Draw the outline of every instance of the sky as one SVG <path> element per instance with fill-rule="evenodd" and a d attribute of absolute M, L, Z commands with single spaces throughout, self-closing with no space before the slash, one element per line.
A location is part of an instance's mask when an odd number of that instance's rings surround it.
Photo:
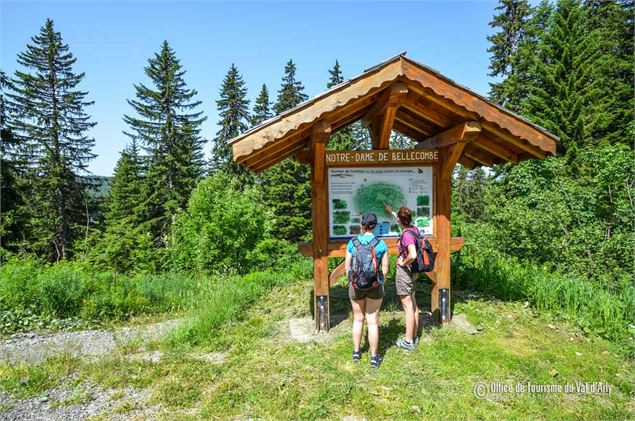
<path fill-rule="evenodd" d="M 216 103 L 223 78 L 232 63 L 237 66 L 246 83 L 251 106 L 263 83 L 269 87 L 271 100 L 275 101 L 286 61 L 292 59 L 296 64 L 298 77 L 310 98 L 326 90 L 328 71 L 338 59 L 345 79 L 353 77 L 387 58 L 406 50 L 408 57 L 434 68 L 446 76 L 478 93 L 486 95 L 493 79 L 488 76 L 489 57 L 487 35 L 493 31 L 488 24 L 495 13 L 496 1 L 422 1 L 396 2 L 360 1 L 338 2 L 279 1 L 275 2 L 165 1 L 47 1 L 41 2 L 0 0 L 0 67 L 10 76 L 19 68 L 16 58 L 50 17 L 77 60 L 73 71 L 86 73 L 79 88 L 89 92 L 87 99 L 96 102 L 85 110 L 98 123 L 89 133 L 95 140 L 94 152 L 98 155 L 89 165 L 89 171 L 96 175 L 111 175 L 121 151 L 130 140 L 122 133 L 127 127 L 121 118 L 132 111 L 126 100 L 135 97 L 134 83 L 150 83 L 143 69 L 167 39 L 183 66 L 188 87 L 197 90 L 202 110 L 208 118 L 201 129 L 204 138 L 213 139 L 217 129 L 218 116 Z M 206 158 L 210 158 L 211 142 L 206 142 Z"/>

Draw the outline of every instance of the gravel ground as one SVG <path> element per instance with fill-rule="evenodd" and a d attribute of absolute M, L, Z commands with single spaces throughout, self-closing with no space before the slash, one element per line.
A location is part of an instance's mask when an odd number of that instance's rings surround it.
<path fill-rule="evenodd" d="M 150 390 L 141 390 L 130 387 L 122 389 L 106 389 L 91 383 L 78 383 L 76 377 L 72 375 L 62 380 L 61 385 L 35 397 L 22 399 L 17 399 L 10 394 L 0 391 L 0 420 L 33 420 L 37 421 L 80 420 L 102 415 L 111 420 L 154 420 L 160 418 L 170 418 L 170 412 L 160 404 L 149 403 Z M 47 358 L 65 352 L 77 357 L 95 360 L 114 351 L 118 345 L 133 343 L 139 346 L 138 352 L 125 357 L 132 361 L 144 361 L 154 364 L 158 363 L 165 355 L 160 351 L 145 351 L 142 343 L 159 339 L 176 327 L 184 319 L 178 319 L 149 325 L 122 328 L 114 331 L 98 330 L 44 334 L 19 334 L 10 339 L 0 342 L 0 362 L 22 362 L 31 364 L 41 362 Z M 222 352 L 214 353 L 187 353 L 189 357 L 214 364 L 224 363 L 227 354 Z"/>
<path fill-rule="evenodd" d="M 67 353 L 75 357 L 98 357 L 113 352 L 119 344 L 138 342 L 142 343 L 157 340 L 169 333 L 182 320 L 178 319 L 149 325 L 122 328 L 114 331 L 100 330 L 91 330 L 76 332 L 63 332 L 39 335 L 34 333 L 17 335 L 12 338 L 0 342 L 0 362 L 22 362 L 31 364 L 42 362 L 48 358 L 63 353 Z"/>
<path fill-rule="evenodd" d="M 102 414 L 107 414 L 109 419 L 115 420 L 140 419 L 156 419 L 160 414 L 165 412 L 161 405 L 146 406 L 150 391 L 127 388 L 120 390 L 104 389 L 91 384 L 83 384 L 79 386 L 71 386 L 68 380 L 60 387 L 49 390 L 45 395 L 27 399 L 15 399 L 4 392 L 0 392 L 0 420 L 22 420 L 45 421 L 80 420 Z"/>

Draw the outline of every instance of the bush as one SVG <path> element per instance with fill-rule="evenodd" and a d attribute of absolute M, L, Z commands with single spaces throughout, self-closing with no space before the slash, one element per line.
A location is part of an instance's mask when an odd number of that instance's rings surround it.
<path fill-rule="evenodd" d="M 187 211 L 179 215 L 173 228 L 174 243 L 170 248 L 174 269 L 210 273 L 218 272 L 241 273 L 251 269 L 249 257 L 261 241 L 268 238 L 272 217 L 271 213 L 262 203 L 259 191 L 252 186 L 242 191 L 234 180 L 222 174 L 215 174 L 200 182 L 190 198 Z"/>

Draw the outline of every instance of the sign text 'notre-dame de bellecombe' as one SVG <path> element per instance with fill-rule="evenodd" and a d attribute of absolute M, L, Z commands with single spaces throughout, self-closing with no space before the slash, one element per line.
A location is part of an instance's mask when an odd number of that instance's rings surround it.
<path fill-rule="evenodd" d="M 382 150 L 360 151 L 329 151 L 325 154 L 326 166 L 344 166 L 367 165 L 388 164 L 392 165 L 397 164 L 422 164 L 439 162 L 439 154 L 438 150 L 431 149 L 425 150 Z"/>

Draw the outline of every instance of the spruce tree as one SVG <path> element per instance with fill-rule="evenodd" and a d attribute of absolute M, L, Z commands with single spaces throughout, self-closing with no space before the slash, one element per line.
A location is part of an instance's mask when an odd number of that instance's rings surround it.
<path fill-rule="evenodd" d="M 264 197 L 267 204 L 274 212 L 276 220 L 273 226 L 272 234 L 278 238 L 296 242 L 307 237 L 311 226 L 311 199 L 310 172 L 307 166 L 301 166 L 294 157 L 287 159 L 264 172 L 262 178 L 265 191 Z M 285 72 L 274 108 L 275 112 L 279 114 L 299 104 L 307 99 L 302 83 L 296 80 L 295 74 L 296 70 L 295 64 L 290 59 L 285 68 Z"/>
<path fill-rule="evenodd" d="M 145 270 L 149 268 L 147 256 L 155 255 L 154 248 L 151 241 L 152 236 L 143 225 L 142 202 L 142 196 L 144 185 L 143 162 L 138 145 L 134 139 L 122 152 L 114 170 L 114 175 L 106 201 L 105 229 L 94 246 L 88 251 L 88 259 L 99 268 L 125 273 L 137 270 Z"/>
<path fill-rule="evenodd" d="M 549 21 L 550 27 L 545 31 L 537 50 L 530 71 L 534 80 L 529 89 L 529 95 L 522 103 L 521 114 L 529 116 L 535 122 L 560 137 L 559 151 L 562 153 L 573 147 L 577 149 L 590 142 L 593 128 L 601 117 L 599 102 L 601 95 L 595 70 L 599 57 L 597 32 L 589 27 L 579 2 L 575 0 L 560 0 Z"/>
<path fill-rule="evenodd" d="M 337 85 L 338 85 L 344 81 L 338 60 L 336 60 L 333 69 L 329 70 L 330 78 L 328 83 L 327 84 L 327 88 L 329 89 Z"/>
<path fill-rule="evenodd" d="M 249 128 L 251 121 L 249 113 L 249 101 L 247 97 L 247 90 L 245 83 L 236 66 L 232 64 L 224 79 L 220 92 L 220 99 L 216 101 L 220 119 L 218 123 L 219 129 L 214 140 L 214 145 L 212 153 L 211 168 L 211 173 L 224 172 L 242 180 L 249 175 L 247 170 L 233 161 L 231 147 L 226 142 L 243 133 Z"/>
<path fill-rule="evenodd" d="M 510 109 L 517 109 L 518 105 L 510 93 L 522 88 L 521 82 L 523 78 L 518 51 L 519 47 L 525 40 L 526 35 L 525 31 L 527 22 L 530 16 L 531 8 L 527 0 L 501 0 L 499 5 L 494 9 L 501 12 L 494 16 L 489 25 L 493 28 L 499 28 L 500 31 L 487 37 L 491 44 L 488 50 L 492 55 L 490 61 L 490 76 L 497 76 L 505 78 L 502 82 L 490 84 L 491 88 L 490 99 Z"/>
<path fill-rule="evenodd" d="M 110 225 L 119 220 L 125 219 L 133 226 L 139 225 L 142 221 L 142 216 L 139 214 L 138 205 L 141 199 L 141 194 L 143 182 L 143 166 L 139 148 L 135 139 L 123 150 L 117 163 L 114 172 L 114 176 L 112 180 L 106 202 L 106 226 Z"/>
<path fill-rule="evenodd" d="M 18 54 L 18 62 L 26 70 L 17 70 L 12 81 L 12 93 L 7 94 L 10 99 L 12 133 L 19 145 L 17 150 L 18 162 L 28 179 L 29 201 L 29 226 L 25 228 L 25 234 L 30 240 L 32 249 L 39 254 L 46 255 L 51 262 L 70 257 L 72 244 L 85 222 L 86 186 L 79 174 L 86 171 L 88 163 L 94 156 L 91 150 L 95 141 L 85 133 L 95 125 L 83 110 L 93 102 L 86 100 L 87 92 L 76 89 L 85 76 L 72 70 L 76 60 L 70 51 L 68 45 L 63 43 L 61 34 L 55 31 L 53 21 L 49 18 L 24 52 Z"/>
<path fill-rule="evenodd" d="M 269 98 L 269 93 L 266 85 L 263 84 L 260 92 L 254 104 L 252 115 L 252 126 L 256 126 L 269 119 L 273 116 L 271 109 L 271 104 Z"/>
<path fill-rule="evenodd" d="M 633 65 L 634 49 L 634 2 L 621 0 L 603 1 L 593 1 L 585 0 L 584 5 L 584 10 L 590 31 L 595 31 L 599 51 L 603 52 L 595 66 L 595 76 L 598 80 L 598 91 L 602 93 L 601 99 L 598 103 L 600 117 L 592 130 L 592 137 L 596 139 L 603 139 L 611 143 L 624 143 L 632 147 L 635 134 L 635 119 L 633 113 L 635 106 L 635 96 L 633 92 L 634 69 Z"/>
<path fill-rule="evenodd" d="M 207 117 L 202 117 L 202 111 L 194 111 L 202 102 L 194 100 L 197 90 L 188 89 L 184 79 L 185 71 L 168 42 L 164 41 L 159 52 L 149 59 L 145 71 L 151 82 L 150 86 L 143 84 L 135 85 L 136 99 L 127 101 L 137 116 L 125 115 L 124 120 L 130 127 L 130 131 L 124 134 L 138 141 L 148 156 L 146 180 L 141 196 L 145 214 L 144 222 L 154 235 L 154 240 L 157 245 L 165 245 L 170 227 L 177 212 L 185 208 L 193 185 L 196 181 L 202 169 L 199 162 L 189 162 L 190 157 L 200 155 L 204 141 L 200 137 L 200 127 Z"/>
<path fill-rule="evenodd" d="M 3 260 L 2 249 L 16 251 L 20 236 L 24 226 L 24 193 L 15 163 L 12 158 L 16 147 L 15 141 L 9 126 L 7 105 L 5 93 L 9 87 L 9 81 L 4 72 L 0 69 L 0 264 Z"/>
<path fill-rule="evenodd" d="M 354 149 L 354 145 L 353 130 L 350 125 L 331 134 L 327 148 L 329 150 L 350 150 Z M 329 72 L 330 77 L 326 87 L 330 89 L 344 81 L 338 60 L 337 59 L 333 67 Z"/>

